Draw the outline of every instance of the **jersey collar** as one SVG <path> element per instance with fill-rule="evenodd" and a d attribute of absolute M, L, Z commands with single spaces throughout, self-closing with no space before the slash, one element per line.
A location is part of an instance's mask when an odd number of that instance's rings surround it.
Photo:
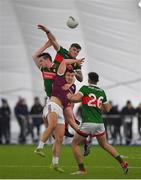
<path fill-rule="evenodd" d="M 95 84 L 89 84 L 89 86 L 94 86 L 99 87 Z"/>

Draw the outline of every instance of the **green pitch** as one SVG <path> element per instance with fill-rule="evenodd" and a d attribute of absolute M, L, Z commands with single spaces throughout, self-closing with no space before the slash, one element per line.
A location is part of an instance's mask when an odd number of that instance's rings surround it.
<path fill-rule="evenodd" d="M 48 179 L 74 179 L 78 178 L 91 179 L 89 178 L 96 179 L 103 178 L 112 179 L 119 178 L 134 179 L 141 178 L 141 147 L 129 147 L 125 146 L 121 147 L 116 147 L 118 150 L 125 158 L 129 163 L 129 171 L 128 175 L 124 175 L 117 161 L 107 154 L 104 150 L 97 146 L 93 146 L 91 154 L 85 158 L 85 165 L 87 169 L 88 173 L 87 175 L 77 175 L 73 176 L 69 174 L 77 170 L 77 166 L 73 157 L 72 152 L 70 146 L 63 146 L 62 148 L 60 164 L 64 169 L 66 173 L 61 173 L 57 172 L 50 168 L 51 156 L 51 146 L 46 146 L 45 148 L 46 158 L 39 157 L 33 153 L 35 146 L 27 145 L 0 145 L 0 178 L 3 179 L 9 178 L 18 179 L 31 179 L 29 178 L 36 179 L 43 179 L 41 178 Z"/>

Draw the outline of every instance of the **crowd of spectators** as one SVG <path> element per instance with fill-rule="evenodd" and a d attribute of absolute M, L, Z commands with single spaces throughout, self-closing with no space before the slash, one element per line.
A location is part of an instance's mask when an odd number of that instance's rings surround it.
<path fill-rule="evenodd" d="M 111 109 L 109 112 L 104 114 L 104 118 L 105 126 L 107 130 L 107 135 L 109 140 L 111 137 L 113 145 L 114 144 L 117 144 L 117 140 L 119 139 L 119 144 L 123 144 L 123 140 L 124 140 L 126 145 L 130 145 L 132 143 L 133 135 L 133 122 L 135 118 L 137 118 L 138 124 L 137 123 L 138 131 L 138 136 L 140 140 L 141 138 L 141 103 L 139 104 L 137 108 L 133 107 L 132 102 L 128 100 L 126 103 L 126 104 L 119 112 L 118 107 L 119 106 L 114 106 L 112 102 L 113 101 L 110 101 Z M 121 131 L 122 129 L 122 133 Z"/>
<path fill-rule="evenodd" d="M 19 134 L 17 138 L 18 143 L 26 143 L 26 139 L 30 134 L 33 143 L 34 143 L 39 140 L 40 132 L 40 128 L 43 123 L 42 116 L 43 106 L 41 103 L 39 98 L 35 96 L 34 101 L 34 102 L 31 108 L 29 108 L 24 98 L 19 98 L 19 99 L 15 106 L 13 110 L 14 114 L 19 126 Z M 11 109 L 6 99 L 2 99 L 2 104 L 0 108 L 0 144 L 4 144 L 2 143 L 9 144 L 11 141 L 11 130 L 10 126 L 11 116 Z"/>
<path fill-rule="evenodd" d="M 33 144 L 34 143 L 38 142 L 40 135 L 41 130 L 41 126 L 43 122 L 42 116 L 43 106 L 38 97 L 36 97 L 35 96 L 33 105 L 29 108 L 24 98 L 19 98 L 15 106 L 11 111 L 11 109 L 8 103 L 7 99 L 1 99 L 0 114 L 0 144 L 10 144 L 11 142 L 11 112 L 14 112 L 14 116 L 17 121 L 19 128 L 19 134 L 17 138 L 17 142 L 21 144 L 26 143 L 27 137 L 28 136 L 32 137 L 31 138 Z M 132 102 L 128 100 L 125 105 L 120 111 L 117 106 L 113 105 L 112 101 L 110 101 L 111 110 L 107 113 L 104 113 L 103 115 L 105 126 L 106 127 L 108 140 L 110 140 L 114 144 L 124 144 L 128 145 L 132 144 L 133 134 L 133 124 L 135 117 L 137 120 L 137 130 L 136 135 L 137 134 L 139 140 L 141 140 L 141 102 L 137 107 L 133 107 Z M 79 108 L 76 115 L 81 115 L 81 108 Z"/>

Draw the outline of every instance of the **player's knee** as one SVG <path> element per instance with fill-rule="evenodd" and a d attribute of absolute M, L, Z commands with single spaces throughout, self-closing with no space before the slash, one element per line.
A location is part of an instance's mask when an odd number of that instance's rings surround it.
<path fill-rule="evenodd" d="M 71 143 L 72 148 L 78 145 L 77 140 L 73 139 L 72 144 Z"/>
<path fill-rule="evenodd" d="M 55 137 L 55 141 L 59 144 L 62 144 L 63 142 L 63 137 L 57 136 L 59 137 Z"/>

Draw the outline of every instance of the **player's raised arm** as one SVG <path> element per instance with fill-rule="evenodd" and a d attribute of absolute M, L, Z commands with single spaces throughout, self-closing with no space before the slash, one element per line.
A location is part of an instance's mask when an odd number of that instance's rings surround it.
<path fill-rule="evenodd" d="M 45 32 L 48 38 L 52 44 L 55 50 L 58 51 L 60 48 L 60 46 L 54 35 L 52 33 L 48 28 L 44 26 L 39 24 L 38 27 L 38 29 L 40 29 Z"/>
<path fill-rule="evenodd" d="M 60 74 L 64 74 L 66 70 L 66 68 L 68 64 L 72 64 L 77 63 L 75 64 L 82 65 L 84 62 L 84 58 L 80 59 L 77 59 L 79 60 L 73 59 L 64 59 L 59 66 L 57 73 Z"/>
<path fill-rule="evenodd" d="M 49 41 L 47 41 L 44 45 L 33 54 L 33 56 L 32 56 L 34 61 L 36 65 L 40 68 L 40 62 L 39 57 L 45 50 L 51 46 L 52 46 L 51 42 Z"/>

